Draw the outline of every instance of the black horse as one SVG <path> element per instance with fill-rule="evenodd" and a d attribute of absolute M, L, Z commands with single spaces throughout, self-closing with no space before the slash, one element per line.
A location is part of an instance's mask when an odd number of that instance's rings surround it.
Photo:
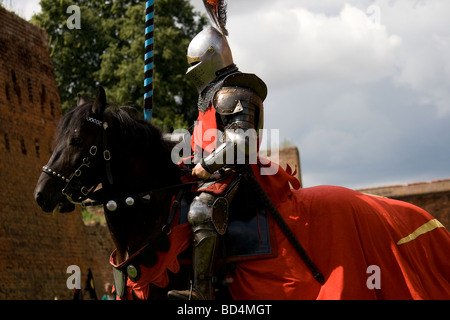
<path fill-rule="evenodd" d="M 316 281 L 306 263 L 298 255 L 277 224 L 270 223 L 272 254 L 264 258 L 236 262 L 229 285 L 231 297 L 245 299 L 357 299 L 450 298 L 448 251 L 450 247 L 450 234 L 440 223 L 423 210 L 403 202 L 363 194 L 341 187 L 322 186 L 286 191 L 282 201 L 275 203 L 295 235 L 305 247 L 325 278 L 321 281 Z M 117 249 L 112 255 L 111 262 L 114 267 L 116 291 L 124 292 L 144 278 L 148 280 L 144 295 L 136 294 L 138 298 L 165 298 L 169 289 L 186 289 L 189 284 L 189 245 L 192 241 L 189 225 L 174 221 L 180 219 L 178 206 L 181 191 L 190 190 L 196 181 L 186 182 L 186 171 L 171 160 L 174 143 L 164 139 L 161 130 L 139 118 L 135 110 L 127 107 L 113 108 L 107 107 L 105 91 L 101 88 L 95 102 L 79 97 L 77 106 L 61 118 L 56 138 L 56 146 L 52 156 L 43 169 L 35 190 L 35 199 L 44 212 L 51 212 L 58 208 L 61 212 L 73 210 L 75 204 L 90 199 L 104 204 L 106 220 Z M 244 187 L 235 201 L 240 202 L 239 207 L 247 206 L 245 211 L 252 212 L 264 209 L 249 189 Z M 381 270 L 381 288 L 369 283 L 368 270 Z M 218 297 L 230 297 L 226 289 Z M 258 228 L 263 224 L 260 215 L 257 222 Z M 228 276 L 231 270 L 224 270 L 223 275 Z M 187 264 L 179 263 L 186 257 Z"/>
<path fill-rule="evenodd" d="M 100 201 L 104 199 L 116 199 L 118 208 L 113 211 L 105 210 L 106 221 L 117 249 L 116 259 L 119 263 L 127 259 L 147 244 L 152 244 L 152 250 L 146 250 L 146 264 L 151 265 L 157 257 L 156 250 L 167 251 L 169 244 L 167 237 L 168 228 L 163 228 L 167 223 L 172 199 L 182 186 L 180 180 L 183 173 L 171 160 L 172 142 L 162 139 L 162 133 L 158 128 L 139 119 L 136 110 L 128 107 L 108 108 L 104 91 L 101 87 L 96 101 L 90 101 L 79 95 L 77 105 L 60 120 L 56 137 L 56 147 L 49 161 L 44 167 L 35 190 L 35 199 L 44 212 L 51 212 L 58 208 L 60 212 L 72 211 L 75 204 L 80 203 L 89 196 Z M 125 201 L 127 196 L 135 196 L 133 206 L 126 205 Z M 96 193 L 92 192 L 100 185 L 102 189 Z"/>

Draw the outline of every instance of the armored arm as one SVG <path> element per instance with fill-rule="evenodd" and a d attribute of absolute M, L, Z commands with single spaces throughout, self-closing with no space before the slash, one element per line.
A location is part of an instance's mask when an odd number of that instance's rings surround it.
<path fill-rule="evenodd" d="M 224 87 L 215 94 L 213 100 L 213 106 L 224 127 L 224 133 L 222 142 L 210 155 L 203 159 L 201 163 L 203 168 L 210 173 L 212 173 L 227 165 L 256 163 L 256 159 L 258 150 L 258 131 L 262 128 L 263 122 L 263 99 L 253 90 L 248 87 Z"/>

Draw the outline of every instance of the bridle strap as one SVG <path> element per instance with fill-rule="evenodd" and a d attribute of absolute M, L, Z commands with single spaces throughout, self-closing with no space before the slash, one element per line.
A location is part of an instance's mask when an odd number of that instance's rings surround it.
<path fill-rule="evenodd" d="M 107 197 L 104 193 L 103 188 L 97 190 L 92 193 L 89 198 L 94 201 L 83 201 L 82 204 L 84 206 L 93 206 L 102 205 L 109 200 L 115 201 L 116 203 L 125 202 L 126 204 L 126 199 L 132 198 L 133 199 L 141 199 L 145 201 L 150 201 L 154 194 L 160 192 L 165 192 L 169 190 L 178 189 L 181 193 L 185 187 L 190 186 L 201 183 L 203 181 L 197 180 L 193 181 L 187 182 L 182 183 L 159 188 L 150 189 L 150 190 L 124 196 L 116 197 Z"/>
<path fill-rule="evenodd" d="M 86 120 L 98 126 L 103 128 L 102 134 L 103 156 L 104 161 L 105 159 L 106 178 L 107 178 L 110 185 L 114 183 L 111 171 L 111 153 L 108 148 L 108 140 L 106 134 L 106 129 L 108 129 L 108 122 L 96 119 L 96 118 L 91 117 L 87 117 Z"/>
<path fill-rule="evenodd" d="M 90 169 L 91 159 L 98 154 L 98 146 L 101 140 L 103 149 L 102 153 L 105 165 L 106 176 L 109 184 L 113 185 L 113 179 L 110 160 L 111 154 L 108 148 L 106 131 L 108 127 L 108 122 L 89 116 L 85 120 L 102 128 L 103 130 L 89 150 L 89 155 L 83 159 L 83 163 L 78 167 L 72 175 L 68 178 L 58 172 L 47 165 L 43 166 L 42 171 L 48 174 L 52 177 L 66 184 L 62 191 L 70 203 L 86 206 L 104 205 L 109 200 L 113 200 L 118 202 L 125 201 L 129 198 L 142 199 L 146 201 L 150 200 L 153 194 L 158 192 L 165 191 L 172 189 L 182 189 L 187 186 L 197 184 L 202 181 L 196 180 L 149 190 L 125 197 L 118 197 L 114 199 L 105 196 L 103 189 L 95 190 L 95 185 L 89 188 L 83 185 L 81 180 L 86 169 Z M 95 201 L 85 201 L 89 198 Z M 167 224 L 170 225 L 169 221 Z"/>
<path fill-rule="evenodd" d="M 81 204 L 83 198 L 87 197 L 93 187 L 89 188 L 83 185 L 81 178 L 85 168 L 87 169 L 90 168 L 89 158 L 84 158 L 82 163 L 72 175 L 65 187 L 62 189 L 62 193 L 71 203 L 76 204 Z M 77 200 L 73 199 L 76 194 L 75 192 L 79 192 L 81 194 Z"/>
<path fill-rule="evenodd" d="M 103 157 L 105 162 L 106 176 L 109 184 L 112 185 L 113 185 L 113 178 L 111 170 L 111 164 L 110 160 L 111 158 L 111 154 L 108 148 L 107 143 L 106 129 L 104 129 L 103 132 L 102 137 L 103 135 Z"/>
<path fill-rule="evenodd" d="M 108 123 L 105 121 L 99 120 L 95 118 L 91 117 L 87 117 L 87 119 L 86 120 L 99 126 L 103 128 L 102 135 L 103 157 L 105 161 L 106 176 L 109 183 L 111 186 L 113 183 L 113 179 L 111 169 L 110 158 L 111 160 L 111 154 L 108 148 L 106 131 L 108 127 Z"/>
<path fill-rule="evenodd" d="M 113 181 L 110 162 L 111 156 L 110 151 L 108 150 L 106 129 L 109 127 L 107 122 L 89 116 L 85 120 L 103 128 L 101 135 L 99 135 L 93 145 L 89 149 L 89 155 L 83 159 L 82 163 L 69 178 L 60 173 L 56 170 L 52 169 L 49 165 L 44 165 L 42 171 L 59 181 L 65 183 L 62 193 L 68 200 L 70 202 L 74 204 L 82 204 L 83 201 L 87 199 L 89 194 L 94 190 L 96 185 L 89 187 L 84 186 L 82 180 L 83 172 L 90 168 L 91 163 L 91 159 L 97 155 L 98 146 L 101 141 L 103 148 L 103 158 L 105 162 L 106 174 L 107 180 L 112 185 Z"/>
<path fill-rule="evenodd" d="M 42 171 L 47 174 L 49 175 L 57 180 L 59 180 L 64 183 L 68 183 L 70 180 L 71 179 L 67 178 L 62 174 L 46 165 L 45 164 L 42 168 Z"/>

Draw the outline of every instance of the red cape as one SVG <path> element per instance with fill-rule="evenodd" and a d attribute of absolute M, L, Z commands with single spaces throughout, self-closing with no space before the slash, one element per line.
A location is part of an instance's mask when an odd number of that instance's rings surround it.
<path fill-rule="evenodd" d="M 312 276 L 310 272 L 277 226 L 276 230 L 278 257 L 272 259 L 242 262 L 237 265 L 230 291 L 234 299 L 446 299 L 450 299 L 450 233 L 425 211 L 408 203 L 380 197 L 362 194 L 342 187 L 326 186 L 292 190 L 282 201 L 276 203 L 277 208 L 291 228 L 315 264 L 325 277 L 325 285 L 320 285 Z M 266 192 L 270 194 L 273 190 L 266 184 Z M 379 289 L 373 287 L 377 276 Z"/>
<path fill-rule="evenodd" d="M 263 260 L 251 260 L 237 263 L 235 273 L 228 275 L 232 280 L 230 291 L 234 299 L 296 300 L 301 299 L 450 299 L 450 234 L 440 223 L 424 210 L 405 202 L 363 194 L 346 188 L 331 186 L 321 186 L 296 190 L 290 189 L 289 182 L 295 187 L 299 186 L 298 181 L 280 167 L 276 175 L 261 175 L 261 167 L 254 165 L 253 170 L 257 178 L 314 263 L 324 275 L 325 282 L 322 286 L 314 279 L 308 269 L 279 228 L 275 225 L 277 257 Z M 127 280 L 127 297 L 132 299 L 132 290 L 141 299 L 148 298 L 148 285 L 152 283 L 163 288 L 168 284 L 167 269 L 175 273 L 179 270 L 178 254 L 188 247 L 192 240 L 191 227 L 186 223 L 178 226 L 173 226 L 170 237 L 171 247 L 167 253 L 159 253 L 158 263 L 150 268 L 143 268 L 141 277 L 137 283 Z"/>

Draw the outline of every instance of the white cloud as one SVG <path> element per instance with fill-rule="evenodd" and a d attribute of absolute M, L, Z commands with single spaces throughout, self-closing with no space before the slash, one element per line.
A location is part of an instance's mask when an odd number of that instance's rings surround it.
<path fill-rule="evenodd" d="M 280 129 L 281 141 L 287 139 L 299 147 L 304 185 L 331 184 L 358 187 L 448 178 L 450 174 L 450 131 L 448 127 L 450 114 L 450 23 L 448 17 L 450 1 L 438 0 L 252 0 L 238 1 L 228 0 L 228 19 L 229 39 L 235 60 L 242 71 L 256 73 L 268 84 L 269 94 L 265 102 L 265 128 Z M 14 6 L 25 15 L 38 9 L 38 0 L 14 0 Z M 191 0 L 197 11 L 205 12 L 202 0 Z"/>
<path fill-rule="evenodd" d="M 450 10 L 450 2 L 441 0 L 418 1 L 400 0 L 359 1 L 255 1 L 247 0 L 245 11 L 238 11 L 229 0 L 229 17 L 230 41 L 237 64 L 244 71 L 255 72 L 268 83 L 269 95 L 265 103 L 266 127 L 280 129 L 281 140 L 286 139 L 293 141 L 300 149 L 305 185 L 332 184 L 359 186 L 396 182 L 409 182 L 427 176 L 431 179 L 444 178 L 450 174 L 449 154 L 450 132 L 445 124 L 448 120 L 450 98 L 449 63 L 450 50 L 449 41 L 450 24 L 446 15 Z"/>
<path fill-rule="evenodd" d="M 417 1 L 402 0 L 354 1 L 256 1 L 246 0 L 243 7 L 229 1 L 229 18 L 230 40 L 236 61 L 242 69 L 256 72 L 266 79 L 273 90 L 287 85 L 315 81 L 325 82 L 348 81 L 356 83 L 384 80 L 393 81 L 396 85 L 405 86 L 422 95 L 418 101 L 424 105 L 433 106 L 438 115 L 443 116 L 450 114 L 450 59 L 450 25 L 447 15 L 450 10 L 450 2 L 441 0 Z M 380 22 L 375 27 L 373 22 Z"/>
<path fill-rule="evenodd" d="M 425 105 L 435 107 L 439 116 L 446 116 L 450 115 L 450 69 L 450 25 L 448 17 L 450 10 L 450 2 L 440 0 L 418 1 L 395 1 L 379 0 L 378 4 L 382 9 L 382 18 L 393 32 L 401 33 L 404 41 L 397 60 L 398 72 L 394 78 L 396 84 L 408 87 L 421 94 L 420 102 Z"/>
<path fill-rule="evenodd" d="M 331 81 L 352 81 L 358 83 L 377 80 L 393 74 L 395 65 L 395 56 L 397 48 L 401 45 L 401 38 L 394 34 L 389 34 L 384 26 L 372 26 L 367 13 L 353 6 L 346 4 L 337 15 L 331 16 L 320 13 L 314 13 L 300 7 L 292 8 L 278 8 L 272 11 L 266 11 L 260 10 L 251 15 L 247 15 L 244 22 L 241 15 L 235 19 L 229 16 L 230 41 L 237 63 L 247 69 L 256 70 L 269 81 L 272 88 L 279 86 L 283 87 L 289 84 L 316 81 L 324 82 Z"/>

